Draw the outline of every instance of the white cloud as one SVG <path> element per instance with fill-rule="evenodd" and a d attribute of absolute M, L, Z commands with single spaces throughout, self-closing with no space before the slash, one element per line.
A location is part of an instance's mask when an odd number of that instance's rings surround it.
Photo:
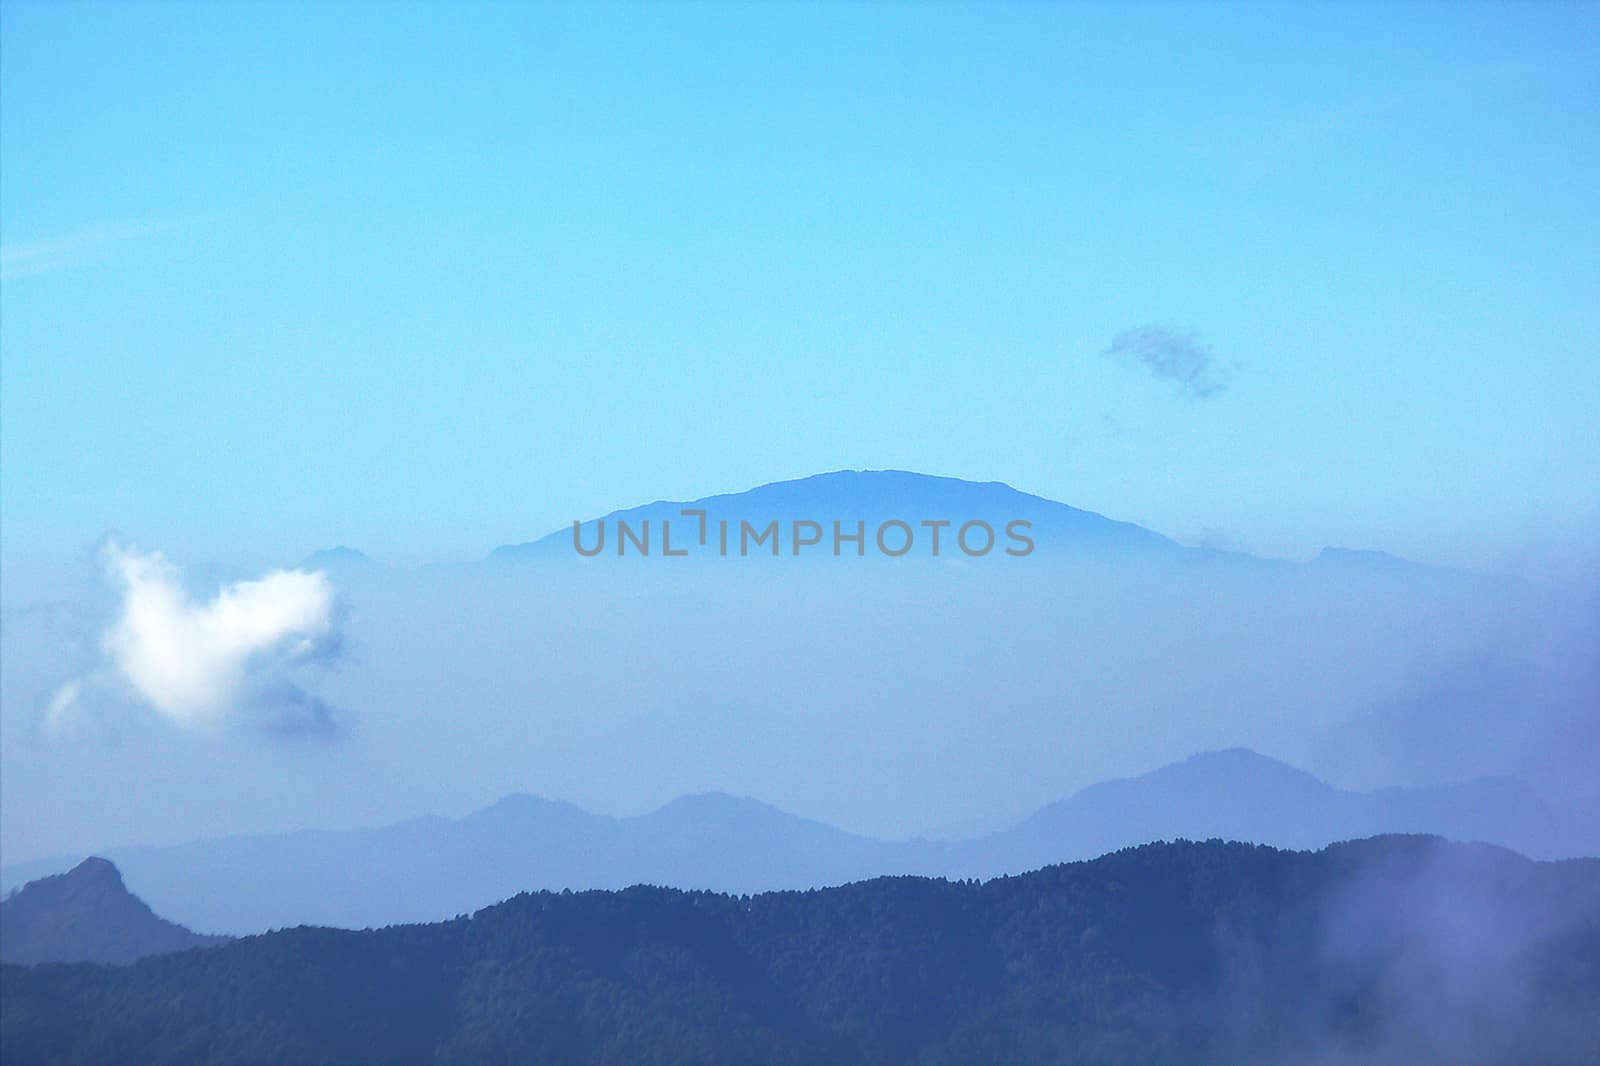
<path fill-rule="evenodd" d="M 112 542 L 103 551 L 107 575 L 121 594 L 120 614 L 101 640 L 110 671 L 148 706 L 173 723 L 186 727 L 218 727 L 268 693 L 302 710 L 322 706 L 281 679 L 285 668 L 316 657 L 337 644 L 335 592 L 324 573 L 295 570 L 272 571 L 261 578 L 224 585 L 210 601 L 194 602 L 184 587 L 178 570 L 159 553 L 144 553 Z M 47 709 L 47 722 L 53 729 L 69 724 L 80 712 L 83 684 L 73 680 L 58 691 Z"/>

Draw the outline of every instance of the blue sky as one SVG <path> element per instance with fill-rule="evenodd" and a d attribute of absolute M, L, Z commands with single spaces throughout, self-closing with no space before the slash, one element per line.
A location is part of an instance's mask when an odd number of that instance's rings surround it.
<path fill-rule="evenodd" d="M 1184 538 L 1303 558 L 1325 543 L 1384 548 L 1425 560 L 1499 568 L 1593 544 L 1600 517 L 1600 9 L 1595 6 L 770 6 L 578 7 L 7 4 L 0 42 L 0 352 L 0 518 L 7 564 L 79 552 L 110 529 L 184 559 L 285 560 L 340 542 L 398 561 L 471 558 L 596 512 L 845 467 L 899 467 L 1010 484 Z M 1107 350 L 1124 330 L 1192 336 L 1228 387 L 1204 397 Z"/>

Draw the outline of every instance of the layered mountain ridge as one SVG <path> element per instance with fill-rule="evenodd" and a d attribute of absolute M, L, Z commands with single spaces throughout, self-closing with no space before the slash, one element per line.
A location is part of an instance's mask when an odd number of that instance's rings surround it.
<path fill-rule="evenodd" d="M 1430 833 L 1457 840 L 1491 842 L 1541 859 L 1600 854 L 1600 825 L 1554 806 L 1520 783 L 1491 779 L 1439 788 L 1349 792 L 1280 762 L 1241 748 L 1198 755 L 1138 777 L 1102 782 L 1042 808 L 1012 829 L 959 841 L 887 841 L 856 835 L 753 800 L 716 793 L 682 797 L 647 814 L 621 818 L 589 813 L 571 804 L 518 794 L 459 819 L 428 817 L 374 829 L 218 839 L 173 847 L 113 849 L 106 852 L 157 910 L 196 928 L 241 933 L 301 924 L 359 927 L 446 918 L 528 889 L 614 889 L 637 883 L 741 893 L 819 887 L 890 874 L 985 878 L 1091 857 L 1155 840 L 1221 838 L 1303 849 L 1381 833 Z M 60 870 L 70 859 L 7 866 L 4 884 L 13 885 Z"/>

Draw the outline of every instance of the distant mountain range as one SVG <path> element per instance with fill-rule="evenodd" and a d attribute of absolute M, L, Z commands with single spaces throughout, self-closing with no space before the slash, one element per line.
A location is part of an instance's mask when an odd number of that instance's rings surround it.
<path fill-rule="evenodd" d="M 1339 1063 L 1345 1066 L 1593 1066 L 1600 1034 L 1600 859 L 1538 864 L 1502 850 L 1419 837 L 1381 837 L 1300 853 L 1218 841 L 1147 845 L 1092 860 L 984 882 L 885 877 L 817 892 L 730 896 L 640 886 L 617 892 L 523 894 L 453 921 L 361 932 L 295 928 L 127 967 L 0 967 L 0 1055 L 8 1065 L 64 1063 L 357 1063 L 790 1064 L 1030 1063 L 1039 1066 Z"/>
<path fill-rule="evenodd" d="M 200 935 L 156 916 L 146 904 L 128 892 L 115 866 L 104 858 L 90 857 L 67 872 L 33 881 L 0 902 L 0 962 L 27 964 L 46 962 L 89 962 L 125 964 L 142 957 L 216 945 L 229 938 Z"/>
<path fill-rule="evenodd" d="M 351 928 L 447 918 L 529 889 L 615 889 L 638 883 L 742 893 L 832 885 L 888 874 L 986 878 L 1099 855 L 1155 840 L 1224 838 L 1301 849 L 1381 833 L 1432 833 L 1452 839 L 1495 843 L 1541 859 L 1600 854 L 1600 828 L 1595 819 L 1555 808 L 1518 781 L 1491 779 L 1440 788 L 1345 792 L 1273 759 L 1241 749 L 1203 754 L 1145 775 L 1096 785 L 1041 810 L 1016 827 L 981 838 L 953 842 L 883 841 L 859 836 L 749 800 L 713 793 L 682 798 L 644 816 L 617 818 L 592 814 L 570 804 L 516 794 L 461 820 L 429 816 L 381 828 L 217 839 L 172 847 L 137 847 L 108 850 L 135 890 L 159 911 L 195 929 L 243 934 L 306 923 Z M 66 868 L 74 859 L 22 863 L 0 871 L 4 885 L 16 885 Z"/>

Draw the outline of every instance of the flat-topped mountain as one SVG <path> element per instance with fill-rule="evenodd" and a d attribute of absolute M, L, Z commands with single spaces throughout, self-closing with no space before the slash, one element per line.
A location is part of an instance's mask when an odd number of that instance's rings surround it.
<path fill-rule="evenodd" d="M 618 521 L 637 533 L 648 523 L 653 532 L 652 554 L 660 554 L 663 522 L 670 522 L 673 550 L 689 549 L 692 556 L 721 551 L 721 522 L 729 523 L 729 554 L 740 554 L 740 522 L 760 528 L 778 521 L 779 555 L 792 557 L 795 520 L 818 523 L 819 544 L 803 546 L 801 554 L 833 555 L 834 521 L 850 534 L 858 522 L 865 525 L 865 555 L 881 555 L 874 539 L 879 526 L 889 521 L 905 522 L 914 538 L 905 557 L 932 558 L 933 529 L 922 524 L 940 521 L 940 557 L 977 557 L 963 552 L 958 539 L 962 524 L 981 520 L 995 532 L 995 545 L 988 554 L 1003 553 L 1008 546 L 1023 551 L 1021 542 L 1007 537 L 1006 526 L 1015 520 L 1029 523 L 1026 533 L 1038 552 L 1182 554 L 1189 550 L 1147 529 L 1016 490 L 1000 482 L 975 482 L 898 470 L 842 471 L 767 484 L 745 491 L 685 501 L 659 501 L 584 520 L 578 536 L 587 550 L 600 544 L 601 528 L 606 528 L 602 558 L 616 555 Z M 497 548 L 490 558 L 500 562 L 575 556 L 573 528 L 569 526 L 530 542 Z M 905 533 L 895 529 L 886 534 L 890 551 L 900 550 Z M 682 515 L 685 510 L 705 511 L 705 544 L 701 544 L 701 518 Z M 966 545 L 976 553 L 983 533 L 973 528 Z M 841 554 L 857 552 L 853 541 L 841 544 Z M 752 554 L 771 552 L 766 541 Z"/>
<path fill-rule="evenodd" d="M 116 867 L 106 859 L 91 856 L 68 871 L 28 883 L 0 903 L 0 960 L 12 963 L 73 962 L 130 963 L 141 957 L 217 945 L 229 938 L 200 935 L 155 915 L 144 902 L 127 890 Z"/>
<path fill-rule="evenodd" d="M 1380 551 L 1327 547 L 1311 563 L 1302 565 L 1238 552 L 1187 546 L 1150 529 L 1019 490 L 999 481 L 981 482 L 901 470 L 841 470 L 760 485 L 747 490 L 679 501 L 661 500 L 579 520 L 576 545 L 571 524 L 530 541 L 494 548 L 486 561 L 497 563 L 618 558 L 622 524 L 631 534 L 623 554 L 661 558 L 668 547 L 688 559 L 726 557 L 834 558 L 836 523 L 843 538 L 837 546 L 841 557 L 932 559 L 936 534 L 939 559 L 1006 561 L 1008 549 L 1038 560 L 1130 561 L 1220 564 L 1253 572 L 1300 572 L 1349 577 L 1424 578 L 1443 581 L 1498 582 L 1504 580 L 1406 560 Z M 962 539 L 961 526 L 977 521 L 993 531 L 992 547 L 982 552 L 989 535 L 976 525 Z M 878 544 L 877 533 L 888 522 L 902 522 L 910 530 L 883 528 L 884 543 Z M 849 539 L 859 528 L 865 534 L 862 546 Z M 760 536 L 774 522 L 778 525 L 772 540 Z M 796 522 L 816 524 L 800 529 Z"/>

